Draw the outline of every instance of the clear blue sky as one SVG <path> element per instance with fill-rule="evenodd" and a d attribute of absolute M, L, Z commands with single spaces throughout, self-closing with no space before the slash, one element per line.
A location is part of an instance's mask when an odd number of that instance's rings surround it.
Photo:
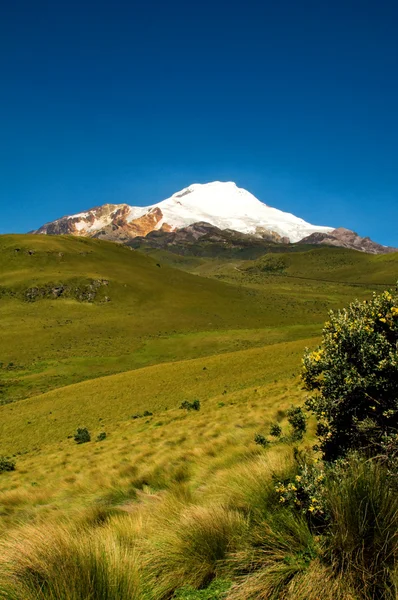
<path fill-rule="evenodd" d="M 397 0 L 327 0 L 165 1 L 13 0 L 3 3 L 0 16 L 0 232 L 24 232 L 55 218 L 107 202 L 144 205 L 159 201 L 191 183 L 231 179 L 269 204 L 294 213 L 314 223 L 349 227 L 382 243 L 398 246 L 398 8 Z"/>

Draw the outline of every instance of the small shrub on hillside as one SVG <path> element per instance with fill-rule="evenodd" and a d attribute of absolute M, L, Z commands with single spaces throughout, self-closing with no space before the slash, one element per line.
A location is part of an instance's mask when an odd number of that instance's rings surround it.
<path fill-rule="evenodd" d="M 75 434 L 74 435 L 74 441 L 78 444 L 80 444 L 90 442 L 91 438 L 90 434 L 87 428 L 78 428 Z"/>
<path fill-rule="evenodd" d="M 279 500 L 281 504 L 288 505 L 298 510 L 312 521 L 322 522 L 326 519 L 325 510 L 325 475 L 322 467 L 309 463 L 305 463 L 298 468 L 298 473 L 292 480 L 278 481 L 275 486 L 275 490 L 279 496 Z"/>
<path fill-rule="evenodd" d="M 301 407 L 292 406 L 287 412 L 287 417 L 288 421 L 292 428 L 292 439 L 296 441 L 302 440 L 305 433 L 307 425 L 306 424 L 307 419 Z"/>
<path fill-rule="evenodd" d="M 263 446 L 261 447 L 266 447 L 270 445 L 270 441 L 265 437 L 262 435 L 257 433 L 254 437 L 254 442 L 258 445 Z"/>
<path fill-rule="evenodd" d="M 147 410 L 145 410 L 143 414 L 143 417 L 146 417 L 153 416 L 153 413 Z"/>
<path fill-rule="evenodd" d="M 15 469 L 16 464 L 15 460 L 8 458 L 4 456 L 0 456 L 0 473 L 5 472 L 14 471 Z"/>
<path fill-rule="evenodd" d="M 183 401 L 180 406 L 180 409 L 185 409 L 189 411 L 192 410 L 199 411 L 201 407 L 200 401 L 196 399 L 192 402 L 187 401 Z"/>
<path fill-rule="evenodd" d="M 97 436 L 96 441 L 98 441 L 99 442 L 105 440 L 107 436 L 106 432 L 102 432 Z"/>
<path fill-rule="evenodd" d="M 282 429 L 280 425 L 277 423 L 273 423 L 270 428 L 270 434 L 271 436 L 279 438 L 280 437 L 282 433 Z"/>
<path fill-rule="evenodd" d="M 352 449 L 361 449 L 371 455 L 379 455 L 381 443 L 384 437 L 398 434 L 398 292 L 386 291 L 379 295 L 374 294 L 372 300 L 362 302 L 357 300 L 341 311 L 330 313 L 330 318 L 324 327 L 322 344 L 314 351 L 307 350 L 303 360 L 302 378 L 306 388 L 316 393 L 307 400 L 307 406 L 315 415 L 318 421 L 317 433 L 325 460 L 334 460 Z"/>

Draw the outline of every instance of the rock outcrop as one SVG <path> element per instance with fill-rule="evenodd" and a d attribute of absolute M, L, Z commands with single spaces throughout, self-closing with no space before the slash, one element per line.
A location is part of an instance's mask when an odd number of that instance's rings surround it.
<path fill-rule="evenodd" d="M 372 254 L 385 254 L 393 252 L 398 252 L 398 249 L 392 247 L 384 246 L 373 241 L 368 237 L 362 237 L 350 230 L 343 228 L 338 228 L 329 233 L 314 233 L 298 242 L 300 244 L 322 244 L 332 246 L 342 247 L 356 250 Z"/>

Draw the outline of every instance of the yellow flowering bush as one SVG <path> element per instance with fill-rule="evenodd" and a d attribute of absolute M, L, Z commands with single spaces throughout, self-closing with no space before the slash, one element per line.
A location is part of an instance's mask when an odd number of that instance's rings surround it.
<path fill-rule="evenodd" d="M 314 413 L 318 421 L 317 434 L 325 460 L 335 460 L 353 449 L 359 449 L 371 454 L 378 454 L 382 440 L 398 433 L 398 294 L 396 290 L 373 295 L 370 301 L 355 301 L 346 309 L 335 312 L 331 311 L 329 320 L 324 326 L 322 343 L 315 351 L 306 350 L 302 367 L 302 379 L 306 389 L 315 392 L 306 402 L 307 408 Z"/>
<path fill-rule="evenodd" d="M 323 464 L 318 464 L 314 461 L 308 459 L 299 465 L 298 474 L 291 479 L 284 481 L 278 481 L 275 486 L 275 490 L 279 496 L 279 502 L 283 505 L 288 505 L 298 510 L 313 521 L 323 521 L 325 518 L 325 489 L 324 484 L 325 476 L 323 468 Z"/>

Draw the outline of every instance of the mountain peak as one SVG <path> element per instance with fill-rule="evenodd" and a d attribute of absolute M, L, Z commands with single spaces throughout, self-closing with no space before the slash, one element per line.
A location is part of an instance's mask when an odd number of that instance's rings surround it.
<path fill-rule="evenodd" d="M 170 197 L 154 205 L 145 207 L 136 207 L 125 204 L 114 205 L 110 204 L 56 220 L 41 227 L 36 233 L 49 234 L 67 233 L 84 236 L 102 236 L 106 239 L 125 241 L 136 236 L 145 235 L 152 230 L 174 231 L 191 225 L 198 222 L 205 222 L 220 229 L 228 229 L 247 234 L 256 234 L 260 231 L 270 231 L 281 238 L 296 242 L 315 232 L 328 233 L 335 228 L 312 225 L 300 218 L 267 205 L 246 190 L 237 186 L 235 182 L 214 181 L 206 183 L 194 183 L 175 193 Z"/>

